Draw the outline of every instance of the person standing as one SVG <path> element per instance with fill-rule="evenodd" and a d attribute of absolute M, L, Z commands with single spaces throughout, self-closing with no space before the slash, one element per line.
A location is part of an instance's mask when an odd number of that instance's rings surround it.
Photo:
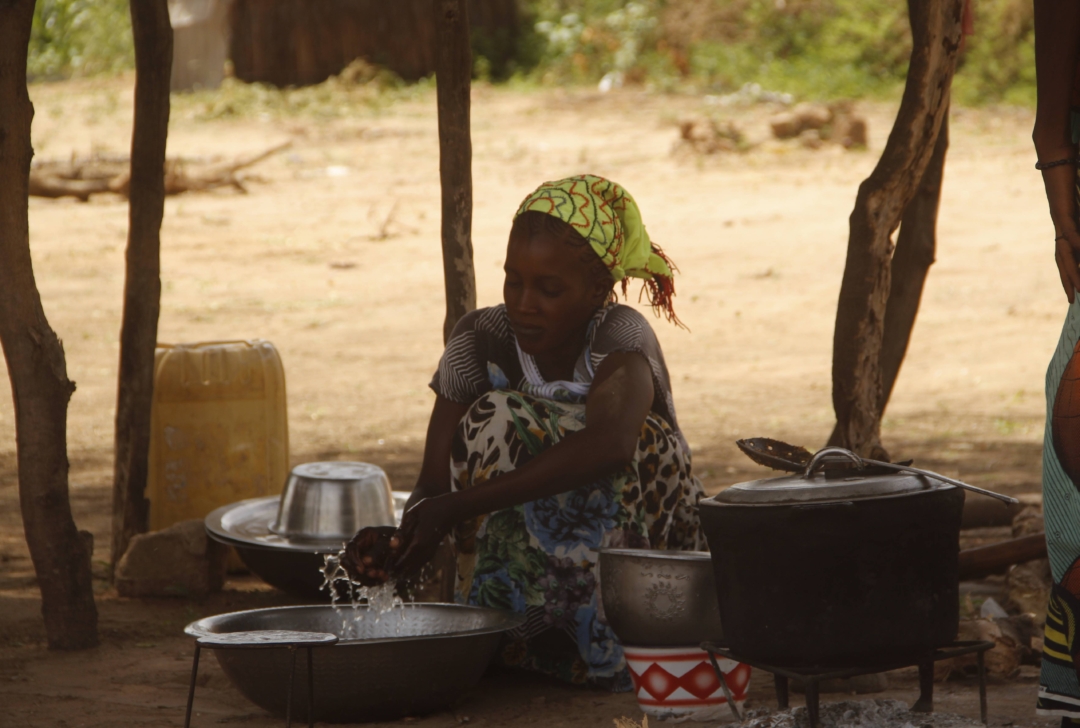
<path fill-rule="evenodd" d="M 1080 231 L 1078 227 L 1077 142 L 1080 137 L 1080 104 L 1077 96 L 1078 64 L 1080 60 L 1080 3 L 1075 0 L 1035 0 L 1036 67 L 1038 100 L 1033 139 L 1055 233 L 1055 261 L 1069 306 L 1063 328 L 1046 376 L 1047 421 L 1044 439 L 1043 470 L 1044 512 L 1048 552 L 1053 579 L 1044 635 L 1044 648 L 1036 713 L 1061 717 L 1063 727 L 1080 725 L 1080 637 L 1077 633 L 1080 616 L 1080 358 L 1077 344 L 1080 340 Z"/>

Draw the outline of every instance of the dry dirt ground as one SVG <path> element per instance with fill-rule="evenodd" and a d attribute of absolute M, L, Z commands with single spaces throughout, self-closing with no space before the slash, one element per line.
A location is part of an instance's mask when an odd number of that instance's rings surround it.
<path fill-rule="evenodd" d="M 230 190 L 168 199 L 162 236 L 163 302 L 159 338 L 164 342 L 266 337 L 280 349 L 287 374 L 292 463 L 329 458 L 365 459 L 385 466 L 398 488 L 411 488 L 432 396 L 426 386 L 441 350 L 442 306 L 436 120 L 431 88 L 374 103 L 348 101 L 328 117 L 266 110 L 206 120 L 222 99 L 209 95 L 175 99 L 169 154 L 230 159 L 291 140 L 292 147 L 253 170 L 246 195 Z M 870 125 L 870 149 L 859 153 L 766 142 L 745 153 L 700 157 L 672 153 L 680 116 L 711 111 L 736 121 L 754 142 L 766 140 L 769 106 L 719 109 L 703 98 L 638 92 L 528 91 L 479 87 L 473 103 L 476 272 L 481 306 L 500 301 L 501 262 L 511 216 L 521 198 L 541 181 L 587 170 L 617 179 L 636 195 L 651 233 L 681 267 L 677 308 L 690 331 L 655 322 L 672 374 L 681 423 L 695 451 L 696 469 L 710 492 L 761 472 L 735 450 L 734 438 L 766 434 L 817 447 L 832 426 L 829 378 L 832 328 L 852 201 L 884 143 L 895 106 L 861 104 Z M 87 203 L 33 199 L 30 214 L 35 271 L 49 320 L 64 341 L 70 377 L 78 384 L 69 417 L 72 500 L 77 523 L 96 535 L 95 567 L 103 646 L 80 654 L 54 654 L 44 648 L 36 586 L 19 519 L 11 402 L 0 396 L 0 724 L 7 726 L 181 725 L 192 644 L 179 635 L 185 622 L 213 613 L 290 601 L 246 578 L 206 601 L 120 599 L 103 578 L 108 539 L 113 415 L 127 207 L 119 197 L 102 196 Z M 1066 303 L 1053 268 L 1052 233 L 1033 160 L 1028 110 L 956 110 L 939 226 L 940 251 L 928 281 L 913 341 L 884 424 L 885 443 L 897 457 L 1012 494 L 1039 490 L 1044 367 L 1057 338 Z M 417 721 L 418 725 L 609 725 L 616 715 L 639 716 L 632 696 L 579 691 L 521 676 L 491 676 L 456 709 Z M 126 150 L 129 144 L 132 78 L 36 85 L 35 148 L 41 158 Z M 234 691 L 209 659 L 194 724 L 278 725 Z M 1034 718 L 1035 674 L 1027 667 L 1017 679 L 992 685 L 990 703 L 993 725 L 1053 725 Z M 939 708 L 977 716 L 975 687 L 963 682 L 939 685 Z M 891 696 L 914 699 L 915 677 L 893 674 Z M 755 675 L 752 699 L 769 704 L 769 679 Z"/>

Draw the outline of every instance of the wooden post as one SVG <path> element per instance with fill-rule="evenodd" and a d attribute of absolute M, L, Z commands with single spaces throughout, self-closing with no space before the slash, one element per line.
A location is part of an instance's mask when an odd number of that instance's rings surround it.
<path fill-rule="evenodd" d="M 846 264 L 839 299 L 833 347 L 833 403 L 838 421 L 829 444 L 845 446 L 861 455 L 885 459 L 887 455 L 880 441 L 882 381 L 881 356 L 886 307 L 891 286 L 892 236 L 923 177 L 934 150 L 942 120 L 947 112 L 949 95 L 961 33 L 962 0 L 909 0 L 909 16 L 914 40 L 907 81 L 900 109 L 881 158 L 871 175 L 861 184 L 851 218 Z"/>
<path fill-rule="evenodd" d="M 154 360 L 160 304 L 160 231 L 165 197 L 164 170 L 170 103 L 169 95 L 172 58 L 172 33 L 166 0 L 130 0 L 136 60 L 135 106 L 131 158 L 129 224 L 115 428 L 112 554 L 113 570 L 123 555 L 132 536 L 148 531 L 148 503 L 144 497 L 147 480 Z"/>
<path fill-rule="evenodd" d="M 442 225 L 441 232 L 446 301 L 446 315 L 443 328 L 444 342 L 448 339 L 457 321 L 466 313 L 476 308 L 476 292 L 471 235 L 472 197 L 470 115 L 470 91 L 472 63 L 466 0 L 433 0 L 437 26 L 436 72 L 439 140 L 440 144 L 440 176 L 442 195 Z"/>
<path fill-rule="evenodd" d="M 89 542 L 78 533 L 70 510 L 66 445 L 66 419 L 68 402 L 76 386 L 67 377 L 63 346 L 48 323 L 35 282 L 29 246 L 28 202 L 30 165 L 33 154 L 30 132 L 33 112 L 26 85 L 26 62 L 35 0 L 0 0 L 0 339 L 8 369 L 14 405 L 20 504 L 26 537 L 41 593 L 44 624 L 50 649 L 81 649 L 98 645 L 97 614 L 92 588 Z"/>
<path fill-rule="evenodd" d="M 936 228 L 946 155 L 949 144 L 949 122 L 947 112 L 943 119 L 931 159 L 917 190 L 904 212 L 891 267 L 891 283 L 884 324 L 880 363 L 882 374 L 882 389 L 879 401 L 879 414 L 883 415 L 889 400 L 907 350 L 929 268 L 935 262 L 936 248 Z"/>

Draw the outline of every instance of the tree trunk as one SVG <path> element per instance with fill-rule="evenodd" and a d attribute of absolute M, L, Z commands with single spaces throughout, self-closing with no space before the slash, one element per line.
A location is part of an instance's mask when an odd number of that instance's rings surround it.
<path fill-rule="evenodd" d="M 76 386 L 67 378 L 65 357 L 61 342 L 47 322 L 35 282 L 29 244 L 28 205 L 30 163 L 33 155 L 30 130 L 34 111 L 26 87 L 26 61 L 35 0 L 0 0 L 0 338 L 11 383 L 15 417 L 20 503 L 25 533 L 42 597 L 42 610 L 48 643 L 51 649 L 81 649 L 98 645 L 97 614 L 93 596 L 88 543 L 78 533 L 70 510 L 66 445 L 66 419 L 68 402 Z"/>
<path fill-rule="evenodd" d="M 907 350 L 929 268 L 935 262 L 936 246 L 936 229 L 946 154 L 949 144 L 949 119 L 945 113 L 931 159 L 914 196 L 904 212 L 891 267 L 891 285 L 886 309 L 882 347 L 880 359 L 882 387 L 878 414 L 883 416 Z"/>
<path fill-rule="evenodd" d="M 847 257 L 839 299 L 833 349 L 833 404 L 838 423 L 829 443 L 850 448 L 861 455 L 882 458 L 888 457 L 880 442 L 882 382 L 881 357 L 886 306 L 891 286 L 892 235 L 918 187 L 933 153 L 941 123 L 947 111 L 949 94 L 961 32 L 962 0 L 909 0 L 909 16 L 914 39 L 907 81 L 900 109 L 881 158 L 871 175 L 861 184 L 851 217 Z"/>
<path fill-rule="evenodd" d="M 444 323 L 444 342 L 448 339 L 457 321 L 466 313 L 476 308 L 476 296 L 471 235 L 472 197 L 470 115 L 470 89 L 472 65 L 466 0 L 433 0 L 437 27 L 436 75 L 442 200 L 442 247 L 447 311 Z"/>
<path fill-rule="evenodd" d="M 165 158 L 170 102 L 169 96 L 172 55 L 172 33 L 166 0 L 131 0 L 130 6 L 136 58 L 136 87 L 131 159 L 129 225 L 115 429 L 112 561 L 114 570 L 133 535 L 148 531 L 148 503 L 144 496 L 147 481 L 154 360 L 160 304 L 160 232 L 165 196 Z"/>

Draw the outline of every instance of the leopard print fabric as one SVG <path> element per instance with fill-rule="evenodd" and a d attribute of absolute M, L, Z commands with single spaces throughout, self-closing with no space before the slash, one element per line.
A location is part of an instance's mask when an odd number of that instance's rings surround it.
<path fill-rule="evenodd" d="M 634 461 L 621 472 L 585 487 L 541 499 L 458 524 L 453 534 L 458 558 L 456 601 L 526 614 L 526 625 L 512 632 L 500 654 L 502 664 L 534 670 L 575 683 L 587 683 L 619 691 L 632 689 L 623 653 L 604 616 L 599 587 L 598 549 L 605 547 L 683 550 L 706 549 L 695 506 L 703 495 L 700 483 L 692 474 L 689 452 L 669 424 L 656 413 L 650 413 L 643 424 Z M 541 399 L 515 391 L 492 391 L 478 398 L 460 423 L 453 444 L 451 466 L 454 490 L 463 490 L 523 465 L 540 452 L 585 427 L 585 405 Z"/>

